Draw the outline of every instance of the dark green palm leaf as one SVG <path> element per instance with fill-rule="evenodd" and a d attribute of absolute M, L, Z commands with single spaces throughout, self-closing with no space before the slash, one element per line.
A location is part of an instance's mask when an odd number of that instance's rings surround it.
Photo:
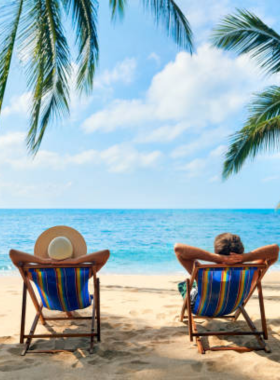
<path fill-rule="evenodd" d="M 111 8 L 112 14 L 112 19 L 115 19 L 118 14 L 121 18 L 122 18 L 124 14 L 125 7 L 127 2 L 127 0 L 109 0 L 109 4 Z"/>
<path fill-rule="evenodd" d="M 255 15 L 245 10 L 237 10 L 236 14 L 230 15 L 224 18 L 220 24 L 215 28 L 211 38 L 214 46 L 235 52 L 240 55 L 248 53 L 266 73 L 277 73 L 280 69 L 280 37 L 274 30 L 270 28 Z"/>
<path fill-rule="evenodd" d="M 33 103 L 31 115 L 31 125 L 28 134 L 27 143 L 29 148 L 32 153 L 36 153 L 41 143 L 46 127 L 51 118 L 61 118 L 68 111 L 69 89 L 68 81 L 70 70 L 70 62 L 68 45 L 61 24 L 61 15 L 59 0 L 36 0 L 36 2 L 29 0 L 27 5 L 29 6 L 23 19 L 25 28 L 20 37 L 23 40 L 22 49 L 28 51 L 31 56 L 27 64 L 28 83 L 33 92 Z"/>
<path fill-rule="evenodd" d="M 4 3 L 0 8 L 1 16 L 2 21 L 0 31 L 0 113 L 1 111 L 9 72 L 15 43 L 20 20 L 21 14 L 22 14 L 23 0 L 17 1 L 12 1 Z"/>
<path fill-rule="evenodd" d="M 142 0 L 144 7 L 150 10 L 154 15 L 156 23 L 162 23 L 165 27 L 169 36 L 170 34 L 178 45 L 192 53 L 193 50 L 192 33 L 189 23 L 184 14 L 178 6 L 173 0 Z"/>
<path fill-rule="evenodd" d="M 248 105 L 248 109 L 250 114 L 250 124 L 258 124 L 264 122 L 280 115 L 280 87 L 276 86 L 270 86 L 264 91 L 256 95 L 251 104 Z"/>
<path fill-rule="evenodd" d="M 265 91 L 256 95 L 254 100 L 249 107 L 250 112 L 250 116 L 245 126 L 239 131 L 232 135 L 229 149 L 226 155 L 226 159 L 224 163 L 223 176 L 225 178 L 229 177 L 231 174 L 236 173 L 240 170 L 247 158 L 254 157 L 261 151 L 267 151 L 271 149 L 279 149 L 280 145 L 280 87 L 272 86 Z"/>
<path fill-rule="evenodd" d="M 97 16 L 98 4 L 96 0 L 64 0 L 65 9 L 68 14 L 72 11 L 72 20 L 76 34 L 76 41 L 78 44 L 79 49 L 78 54 L 78 64 L 79 66 L 77 78 L 77 87 L 80 91 L 84 91 L 89 94 L 93 87 L 93 80 L 99 56 L 99 51 L 97 35 Z"/>
<path fill-rule="evenodd" d="M 30 151 L 35 154 L 38 150 L 47 127 L 52 120 L 61 119 L 69 110 L 69 77 L 71 69 L 70 60 L 70 53 L 62 25 L 62 19 L 61 8 L 64 7 L 66 14 L 71 16 L 75 32 L 78 49 L 78 63 L 77 88 L 81 91 L 90 92 L 93 87 L 93 80 L 99 56 L 99 51 L 97 35 L 97 20 L 98 0 L 3 0 L 0 15 L 0 113 L 14 50 L 17 39 L 19 43 L 20 61 L 26 66 L 27 84 L 33 95 L 31 108 L 31 121 L 27 139 L 27 143 Z M 157 22 L 165 23 L 168 34 L 172 35 L 177 43 L 192 52 L 192 34 L 187 20 L 183 13 L 173 0 L 142 0 L 145 6 L 151 10 Z M 113 19 L 117 13 L 123 14 L 127 0 L 109 0 Z"/>

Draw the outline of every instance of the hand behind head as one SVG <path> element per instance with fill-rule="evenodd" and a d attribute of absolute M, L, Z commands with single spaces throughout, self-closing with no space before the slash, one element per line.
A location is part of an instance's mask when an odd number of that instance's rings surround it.
<path fill-rule="evenodd" d="M 237 254 L 233 252 L 231 252 L 229 256 L 225 256 L 224 263 L 228 265 L 240 263 L 242 263 L 243 257 L 242 259 L 242 254 Z"/>

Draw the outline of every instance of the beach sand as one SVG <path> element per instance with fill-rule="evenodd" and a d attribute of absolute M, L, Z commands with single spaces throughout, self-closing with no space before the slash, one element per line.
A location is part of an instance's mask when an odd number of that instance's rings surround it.
<path fill-rule="evenodd" d="M 18 344 L 19 336 L 22 281 L 19 277 L 0 277 L 0 379 L 93 379 L 216 379 L 268 379 L 275 380 L 280 378 L 280 272 L 269 272 L 263 284 L 269 333 L 269 343 L 272 353 L 267 355 L 264 351 L 259 351 L 239 354 L 233 351 L 208 352 L 204 355 L 199 354 L 195 345 L 189 341 L 187 326 L 179 321 L 179 314 L 183 300 L 177 292 L 177 283 L 183 280 L 185 276 L 175 275 L 105 275 L 101 273 L 101 314 L 102 320 L 101 343 L 96 343 L 93 355 L 88 354 L 88 338 L 75 338 L 50 340 L 34 339 L 32 347 L 44 349 L 53 348 L 76 348 L 75 352 L 65 352 L 54 354 L 28 354 L 24 357 L 19 356 L 23 346 Z M 89 321 L 79 323 L 72 321 L 51 323 L 57 332 L 67 330 L 75 331 L 79 327 L 85 331 L 89 330 Z M 254 337 L 239 337 L 227 340 L 223 339 L 211 338 L 210 345 L 228 344 L 232 342 L 239 344 L 252 344 Z M 260 318 L 257 298 L 255 294 L 248 304 L 247 310 L 255 323 L 260 328 Z M 225 322 L 211 322 L 211 327 L 224 328 L 226 323 L 231 330 L 246 326 L 242 318 L 237 323 Z M 29 302 L 27 312 L 27 328 L 28 332 L 34 316 L 34 306 Z M 36 332 L 46 332 L 46 328 L 39 324 Z M 90 315 L 90 308 L 81 313 Z M 209 326 L 208 322 L 203 322 L 204 326 Z"/>

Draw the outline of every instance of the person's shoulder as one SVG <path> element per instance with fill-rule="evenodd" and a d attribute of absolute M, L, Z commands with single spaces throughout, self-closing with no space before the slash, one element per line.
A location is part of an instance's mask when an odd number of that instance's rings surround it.
<path fill-rule="evenodd" d="M 174 250 L 176 253 L 180 253 L 182 250 L 193 249 L 193 248 L 196 249 L 196 247 L 193 247 L 189 245 L 181 243 L 175 243 L 174 246 Z"/>

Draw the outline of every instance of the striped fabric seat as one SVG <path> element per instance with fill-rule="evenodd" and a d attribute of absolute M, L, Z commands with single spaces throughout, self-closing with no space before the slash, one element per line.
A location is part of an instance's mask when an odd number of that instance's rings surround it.
<path fill-rule="evenodd" d="M 88 281 L 91 276 L 90 268 L 55 268 L 37 269 L 29 269 L 32 279 L 36 286 L 40 295 L 44 307 L 45 307 L 51 310 L 69 311 L 86 308 L 91 305 L 91 299 L 88 288 Z"/>
<path fill-rule="evenodd" d="M 192 311 L 195 315 L 201 316 L 216 317 L 230 314 L 236 310 L 248 296 L 250 291 L 257 268 L 253 267 L 247 268 L 242 268 L 234 267 L 232 268 L 202 268 L 198 270 L 197 280 L 198 286 L 198 293 L 195 304 Z"/>

